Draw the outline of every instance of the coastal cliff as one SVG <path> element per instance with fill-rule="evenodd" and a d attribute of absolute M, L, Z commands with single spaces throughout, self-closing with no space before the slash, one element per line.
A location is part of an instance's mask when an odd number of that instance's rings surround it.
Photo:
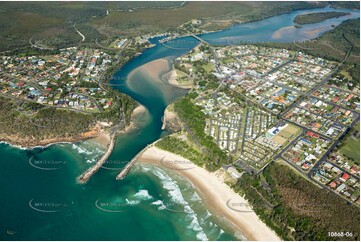
<path fill-rule="evenodd" d="M 136 101 L 127 95 L 116 92 L 115 96 L 117 100 L 111 110 L 98 113 L 88 113 L 80 111 L 49 107 L 43 105 L 30 103 L 25 103 L 9 98 L 0 97 L 0 142 L 5 142 L 18 147 L 27 148 L 31 148 L 39 146 L 46 146 L 55 143 L 75 142 L 95 138 L 109 140 L 109 132 L 116 130 L 121 131 L 131 124 L 132 114 L 137 105 Z"/>

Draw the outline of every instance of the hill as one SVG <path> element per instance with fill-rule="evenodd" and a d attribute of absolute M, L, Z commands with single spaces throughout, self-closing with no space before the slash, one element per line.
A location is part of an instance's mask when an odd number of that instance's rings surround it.
<path fill-rule="evenodd" d="M 267 17 L 288 12 L 297 9 L 303 9 L 319 7 L 324 7 L 328 3 L 304 2 L 188 2 L 184 3 L 180 2 L 20 2 L 0 2 L 0 51 L 22 48 L 29 45 L 30 38 L 52 47 L 62 47 L 80 44 L 82 38 L 76 31 L 73 24 L 85 37 L 85 41 L 81 44 L 94 43 L 97 38 L 102 39 L 113 38 L 117 35 L 135 36 L 141 34 L 163 32 L 174 30 L 182 24 L 192 19 L 217 20 L 227 20 L 231 23 L 257 20 Z"/>

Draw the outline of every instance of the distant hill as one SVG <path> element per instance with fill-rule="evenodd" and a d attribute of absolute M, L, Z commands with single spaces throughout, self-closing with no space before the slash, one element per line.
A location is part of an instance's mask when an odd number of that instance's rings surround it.
<path fill-rule="evenodd" d="M 327 6 L 327 2 L 200 2 L 148 2 L 0 2 L 0 51 L 22 48 L 29 45 L 29 40 L 32 36 L 35 41 L 40 41 L 45 45 L 55 47 L 63 47 L 78 44 L 82 38 L 74 29 L 74 25 L 86 37 L 85 44 L 94 43 L 96 39 L 105 40 L 120 35 L 134 36 L 144 34 L 176 30 L 178 26 L 192 19 L 213 19 L 239 21 L 250 21 L 288 12 L 297 9 L 303 9 Z"/>

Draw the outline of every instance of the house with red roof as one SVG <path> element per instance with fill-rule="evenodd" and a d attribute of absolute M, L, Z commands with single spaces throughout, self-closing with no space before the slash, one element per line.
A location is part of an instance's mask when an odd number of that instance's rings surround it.
<path fill-rule="evenodd" d="M 25 82 L 21 81 L 23 82 L 20 82 L 16 85 L 19 87 L 20 87 L 24 86 Z"/>
<path fill-rule="evenodd" d="M 337 106 L 335 106 L 331 111 L 331 112 L 335 112 L 338 111 L 339 107 Z"/>
<path fill-rule="evenodd" d="M 307 163 L 303 163 L 302 166 L 303 169 L 306 170 L 309 168 L 309 164 Z"/>
<path fill-rule="evenodd" d="M 343 173 L 341 177 L 340 176 L 340 180 L 344 181 L 344 182 L 348 179 L 350 175 L 346 173 Z"/>
<path fill-rule="evenodd" d="M 335 188 L 337 185 L 333 180 L 330 184 L 329 182 L 329 187 L 331 188 Z"/>
<path fill-rule="evenodd" d="M 310 131 L 306 133 L 308 134 L 307 135 L 310 137 L 318 138 L 319 136 L 316 134 Z"/>
<path fill-rule="evenodd" d="M 353 94 L 349 94 L 346 99 L 346 101 L 349 101 L 354 95 Z"/>
<path fill-rule="evenodd" d="M 355 174 L 359 172 L 359 168 L 358 167 L 354 165 L 353 167 L 352 165 L 351 169 L 350 167 L 351 173 Z"/>

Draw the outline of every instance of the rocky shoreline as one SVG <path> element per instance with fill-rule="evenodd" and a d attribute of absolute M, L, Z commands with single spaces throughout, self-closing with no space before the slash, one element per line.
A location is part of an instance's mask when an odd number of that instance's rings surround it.
<path fill-rule="evenodd" d="M 30 149 L 44 147 L 42 148 L 47 147 L 54 144 L 63 143 L 73 143 L 77 142 L 94 138 L 98 136 L 101 132 L 96 130 L 93 130 L 86 132 L 76 136 L 68 137 L 63 137 L 49 138 L 41 140 L 35 140 L 28 137 L 19 137 L 15 135 L 0 136 L 0 142 L 5 143 L 6 143 L 17 148 L 24 149 Z"/>
<path fill-rule="evenodd" d="M 8 135 L 0 134 L 0 143 L 5 143 L 17 148 L 24 149 L 44 148 L 50 146 L 54 144 L 65 143 L 74 143 L 86 140 L 91 140 L 104 146 L 108 146 L 111 138 L 108 129 L 112 127 L 111 124 L 100 122 L 98 122 L 93 128 L 86 132 L 82 133 L 78 135 L 67 137 L 55 137 L 38 140 L 28 136 L 24 137 L 21 137 L 17 135 Z M 145 108 L 141 105 L 140 105 L 134 109 L 132 115 L 132 121 L 128 126 L 123 129 L 118 131 L 118 134 L 122 134 L 127 133 L 134 129 L 135 125 L 133 120 L 135 115 L 140 113 L 145 112 Z"/>

